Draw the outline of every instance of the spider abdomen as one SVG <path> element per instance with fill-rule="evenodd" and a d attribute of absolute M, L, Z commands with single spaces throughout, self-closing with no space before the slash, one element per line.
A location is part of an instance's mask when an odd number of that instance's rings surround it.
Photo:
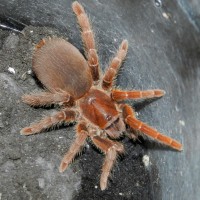
<path fill-rule="evenodd" d="M 58 38 L 54 39 L 50 39 L 44 40 L 44 44 L 40 47 L 36 49 L 33 58 L 33 70 L 38 78 L 46 88 L 52 92 L 54 92 L 61 89 L 67 92 L 71 95 L 76 99 L 78 99 L 84 95 L 90 88 L 92 84 L 92 78 L 90 70 L 86 60 L 76 47 L 71 44 L 63 39 Z"/>

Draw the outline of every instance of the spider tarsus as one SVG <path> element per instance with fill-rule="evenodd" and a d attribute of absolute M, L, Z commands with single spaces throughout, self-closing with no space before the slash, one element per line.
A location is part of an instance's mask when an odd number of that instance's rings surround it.
<path fill-rule="evenodd" d="M 182 144 L 177 141 L 173 139 L 172 140 L 172 141 L 170 145 L 170 146 L 176 150 L 181 151 L 183 150 L 183 148 Z"/>
<path fill-rule="evenodd" d="M 26 128 L 21 129 L 20 134 L 23 135 L 29 135 L 33 134 L 32 129 L 33 128 L 28 127 L 24 127 Z"/>
<path fill-rule="evenodd" d="M 100 182 L 100 187 L 103 192 L 107 187 L 107 182 L 106 181 L 104 182 Z"/>
<path fill-rule="evenodd" d="M 154 90 L 154 94 L 155 96 L 153 97 L 161 97 L 165 95 L 167 93 L 163 90 L 157 89 L 158 90 Z"/>
<path fill-rule="evenodd" d="M 84 9 L 81 4 L 76 1 L 72 3 L 72 8 L 74 12 L 76 15 L 80 15 L 80 14 L 84 13 Z"/>
<path fill-rule="evenodd" d="M 121 44 L 121 48 L 125 51 L 129 50 L 128 49 L 128 40 L 124 39 Z"/>
<path fill-rule="evenodd" d="M 69 164 L 64 162 L 61 162 L 59 169 L 59 172 L 62 173 L 66 170 Z"/>

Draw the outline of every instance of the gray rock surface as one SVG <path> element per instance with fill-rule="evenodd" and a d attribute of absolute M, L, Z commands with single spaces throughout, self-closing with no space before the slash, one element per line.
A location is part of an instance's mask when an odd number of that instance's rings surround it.
<path fill-rule="evenodd" d="M 185 13 L 188 17 L 188 18 L 190 21 L 199 32 L 200 29 L 200 11 L 199 2 L 200 4 L 199 0 L 193 0 L 189 1 L 185 0 L 179 0 L 179 4 Z"/>
<path fill-rule="evenodd" d="M 24 31 L 24 35 L 0 30 L 0 154 L 0 199 L 93 199 L 133 199 L 138 200 L 143 199 L 164 200 L 191 199 L 198 200 L 200 193 L 200 159 L 198 155 L 200 144 L 199 132 L 200 126 L 199 89 L 200 67 L 200 37 L 198 32 L 179 5 L 170 1 L 127 1 L 112 0 L 108 2 L 98 1 L 81 1 L 90 17 L 95 31 L 102 68 L 105 69 L 110 58 L 114 53 L 123 38 L 127 38 L 130 46 L 128 56 L 118 77 L 117 84 L 124 89 L 144 89 L 161 88 L 166 91 L 166 96 L 156 101 L 129 102 L 136 108 L 139 118 L 166 134 L 182 142 L 184 146 L 184 151 L 180 153 L 169 150 L 153 142 L 144 140 L 133 142 L 127 139 L 122 140 L 126 149 L 126 153 L 118 162 L 113 171 L 113 175 L 109 185 L 109 189 L 103 192 L 99 188 L 99 176 L 103 159 L 103 156 L 90 145 L 84 150 L 83 155 L 78 158 L 65 173 L 59 174 L 58 167 L 62 156 L 67 150 L 74 137 L 73 127 L 63 127 L 42 134 L 26 137 L 19 134 L 20 129 L 44 115 L 51 113 L 53 109 L 32 108 L 20 102 L 20 96 L 24 93 L 41 90 L 41 86 L 37 84 L 37 80 L 29 72 L 31 68 L 31 61 L 33 46 L 43 37 L 54 35 L 66 38 L 83 52 L 79 30 L 76 25 L 76 21 L 71 9 L 71 1 L 49 1 L 45 0 L 35 1 L 27 1 L 22 3 L 18 0 L 11 1 L 1 0 L 0 9 L 4 14 L 2 19 L 6 20 L 11 17 L 28 25 L 41 26 L 37 27 L 28 26 Z M 184 9 L 186 4 L 181 4 Z"/>

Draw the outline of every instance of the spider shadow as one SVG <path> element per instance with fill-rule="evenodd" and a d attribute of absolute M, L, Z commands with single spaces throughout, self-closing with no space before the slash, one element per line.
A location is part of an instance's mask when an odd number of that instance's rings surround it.
<path fill-rule="evenodd" d="M 141 132 L 133 129 L 127 129 L 127 133 L 125 135 L 128 140 L 134 145 L 138 145 L 137 144 L 141 146 L 142 148 L 147 150 L 150 149 L 166 151 L 166 150 L 169 151 L 176 151 L 177 153 L 177 150 L 173 149 L 170 147 L 157 141 L 150 138 L 148 136 Z M 136 137 L 133 138 L 129 137 L 130 132 L 131 133 Z"/>
<path fill-rule="evenodd" d="M 36 85 L 40 88 L 44 90 L 46 90 L 45 86 L 44 86 L 40 80 L 38 78 L 34 71 L 33 70 L 31 75 L 35 81 Z"/>
<path fill-rule="evenodd" d="M 145 107 L 149 105 L 155 101 L 159 100 L 159 99 L 163 97 L 158 97 L 160 98 L 156 97 L 158 98 L 144 99 L 138 101 L 134 101 L 133 104 L 133 106 L 136 112 L 138 112 L 144 108 Z"/>
<path fill-rule="evenodd" d="M 142 146 L 144 146 L 145 149 L 152 150 L 167 151 L 172 151 L 176 152 L 178 151 L 164 144 L 157 142 L 152 139 L 151 139 L 146 136 L 141 135 L 141 136 L 138 137 L 140 142 L 141 142 Z"/>

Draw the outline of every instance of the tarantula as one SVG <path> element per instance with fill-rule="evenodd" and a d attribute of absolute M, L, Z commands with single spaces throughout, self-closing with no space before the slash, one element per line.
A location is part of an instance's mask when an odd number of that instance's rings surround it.
<path fill-rule="evenodd" d="M 116 141 L 125 131 L 127 125 L 134 129 L 142 132 L 149 137 L 157 141 L 177 150 L 182 150 L 182 145 L 177 141 L 160 133 L 156 130 L 136 118 L 134 110 L 128 105 L 121 102 L 128 99 L 139 99 L 154 98 L 163 96 L 165 92 L 159 89 L 142 91 L 138 90 L 126 91 L 114 89 L 114 79 L 122 63 L 126 56 L 128 48 L 128 40 L 123 40 L 116 54 L 110 63 L 105 73 L 101 74 L 99 66 L 99 60 L 95 46 L 94 34 L 84 9 L 78 2 L 73 2 L 72 7 L 82 31 L 81 34 L 83 42 L 85 46 L 85 59 L 76 47 L 63 39 L 55 38 L 42 39 L 36 46 L 33 56 L 33 70 L 37 77 L 45 87 L 48 90 L 37 94 L 22 95 L 23 102 L 32 106 L 39 106 L 55 104 L 61 105 L 63 109 L 51 116 L 47 116 L 37 123 L 31 125 L 22 129 L 20 134 L 27 135 L 36 134 L 52 126 L 65 122 L 77 122 L 76 129 L 76 139 L 62 160 L 60 167 L 60 172 L 64 171 L 72 161 L 75 156 L 81 149 L 88 137 L 105 155 L 100 182 L 101 191 L 106 189 L 109 175 L 118 154 L 124 153 L 124 147 L 120 142 Z"/>

